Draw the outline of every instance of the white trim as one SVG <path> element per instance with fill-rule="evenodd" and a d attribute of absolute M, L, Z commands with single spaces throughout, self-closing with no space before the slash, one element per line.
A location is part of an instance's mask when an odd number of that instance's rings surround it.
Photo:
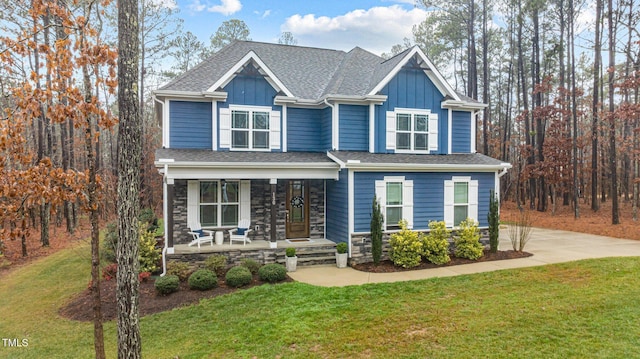
<path fill-rule="evenodd" d="M 349 256 L 351 256 L 351 238 L 354 231 L 354 224 L 355 218 L 354 220 L 355 212 L 354 210 L 355 206 L 355 196 L 354 192 L 355 190 L 354 175 L 354 171 L 348 170 L 347 168 L 348 182 L 348 240 Z"/>
<path fill-rule="evenodd" d="M 448 108 L 450 109 L 447 109 L 448 115 L 448 137 L 447 154 L 451 154 L 452 152 L 452 136 L 453 128 L 452 109 Z"/>
<path fill-rule="evenodd" d="M 251 180 L 241 180 L 239 186 L 240 193 L 239 194 L 239 206 L 240 206 L 238 215 L 239 215 L 238 221 L 246 219 L 251 223 Z"/>
<path fill-rule="evenodd" d="M 477 144 L 476 145 L 477 127 L 477 117 L 478 111 L 473 111 L 470 116 L 471 120 L 471 132 L 470 153 L 475 153 L 477 152 L 476 148 Z"/>
<path fill-rule="evenodd" d="M 335 150 L 339 150 L 339 108 L 340 104 L 338 103 L 334 103 L 334 105 L 332 109 L 332 148 Z"/>
<path fill-rule="evenodd" d="M 220 135 L 219 147 L 222 148 L 229 149 L 231 146 L 231 111 L 228 107 L 226 108 L 219 108 L 219 137 Z"/>
<path fill-rule="evenodd" d="M 223 91 L 215 91 L 211 92 L 207 91 L 189 91 L 167 90 L 156 90 L 152 92 L 153 95 L 165 98 L 180 99 L 186 101 L 202 101 L 202 99 L 211 99 L 219 101 L 226 101 L 228 93 Z"/>
<path fill-rule="evenodd" d="M 370 154 L 375 152 L 375 104 L 370 102 L 369 107 L 369 150 Z"/>
<path fill-rule="evenodd" d="M 217 142 L 218 134 L 218 126 L 217 105 L 217 101 L 212 101 L 212 149 L 213 151 L 217 151 L 218 141 Z"/>
<path fill-rule="evenodd" d="M 457 101 L 461 101 L 460 98 L 452 87 L 448 84 L 444 78 L 418 46 L 414 46 L 394 68 L 369 92 L 369 95 L 374 95 L 381 91 L 383 87 L 387 85 L 398 73 L 407 62 L 417 54 L 426 64 L 430 71 L 425 71 L 426 74 L 440 90 L 441 85 L 445 90 L 443 95 L 449 95 Z M 428 74 L 432 73 L 436 81 Z"/>
<path fill-rule="evenodd" d="M 170 102 L 169 98 L 164 100 L 163 113 L 163 147 L 168 148 L 170 148 L 170 115 L 169 117 L 170 109 Z"/>
<path fill-rule="evenodd" d="M 478 216 L 479 198 L 478 190 L 479 186 L 479 180 L 474 180 L 469 176 L 452 176 L 450 180 L 444 180 L 444 220 L 447 227 L 452 228 L 454 227 L 454 221 L 455 215 L 454 210 L 455 206 L 454 189 L 455 183 L 468 183 L 467 192 L 467 217 L 473 219 L 477 222 L 479 222 Z"/>
<path fill-rule="evenodd" d="M 287 152 L 288 144 L 287 145 L 288 137 L 288 106 L 285 102 L 282 106 L 282 114 L 281 118 L 282 124 L 281 128 L 282 132 L 282 142 L 281 149 L 282 147 L 282 152 Z"/>
<path fill-rule="evenodd" d="M 441 108 L 453 109 L 459 111 L 468 111 L 481 110 L 489 106 L 483 103 L 460 101 L 450 100 L 446 100 L 441 103 Z"/>
<path fill-rule="evenodd" d="M 235 73 L 242 68 L 245 64 L 251 60 L 254 60 L 258 65 L 277 86 L 276 90 L 284 92 L 289 97 L 294 97 L 293 95 L 265 64 L 252 49 L 239 61 L 210 87 L 206 92 L 214 92 L 219 88 L 223 88 L 227 84 L 235 77 Z"/>
<path fill-rule="evenodd" d="M 253 167 L 249 164 L 243 163 L 244 166 L 230 167 L 172 167 L 171 171 L 170 178 L 175 179 L 185 179 L 187 180 L 195 178 L 204 179 L 217 179 L 221 178 L 230 179 L 268 179 L 272 178 L 285 179 L 338 179 L 338 167 L 327 168 L 317 167 L 313 168 L 297 167 L 285 167 L 280 163 L 280 167 L 268 168 Z"/>
<path fill-rule="evenodd" d="M 329 158 L 340 166 L 340 169 L 345 168 L 346 168 L 346 164 L 337 157 L 331 153 L 329 152 L 327 152 L 327 155 Z"/>

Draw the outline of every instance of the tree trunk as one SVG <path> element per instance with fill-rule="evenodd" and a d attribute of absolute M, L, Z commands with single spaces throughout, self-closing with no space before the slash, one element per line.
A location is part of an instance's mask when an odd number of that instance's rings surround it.
<path fill-rule="evenodd" d="M 569 39 L 570 45 L 569 50 L 571 54 L 570 57 L 571 64 L 570 66 L 572 110 L 572 151 L 573 157 L 572 161 L 573 177 L 573 196 L 574 218 L 580 218 L 578 197 L 579 199 L 578 173 L 578 159 L 577 136 L 578 127 L 577 126 L 577 111 L 576 90 L 575 67 L 575 48 L 574 33 L 575 29 L 574 16 L 574 0 L 569 0 L 569 25 Z"/>
<path fill-rule="evenodd" d="M 612 213 L 612 225 L 620 224 L 619 213 L 617 175 L 617 170 L 616 165 L 617 161 L 616 146 L 616 139 L 614 95 L 615 65 L 615 51 L 616 29 L 613 23 L 614 17 L 613 15 L 614 11 L 612 0 L 608 0 L 608 5 L 609 15 L 608 13 L 609 33 L 609 77 L 608 81 L 609 99 L 609 131 L 610 159 L 609 161 L 611 185 Z"/>
<path fill-rule="evenodd" d="M 601 23 L 600 25 L 603 4 L 601 0 L 596 0 L 596 24 L 595 29 L 594 52 L 593 85 L 592 112 L 592 129 L 591 133 L 592 137 L 591 170 L 591 193 L 592 199 L 591 208 L 594 212 L 599 210 L 598 190 L 598 132 L 599 110 L 598 106 L 599 96 L 600 68 L 601 48 L 602 44 L 601 35 Z"/>
<path fill-rule="evenodd" d="M 139 213 L 140 170 L 141 154 L 141 119 L 139 106 L 138 81 L 139 71 L 138 0 L 121 0 L 118 5 L 118 47 L 119 51 L 118 64 L 118 103 L 120 119 L 118 131 L 118 225 L 119 237 L 117 249 L 118 270 L 117 275 L 117 325 L 118 359 L 141 358 L 141 344 L 139 314 L 139 291 L 138 274 L 139 270 L 138 255 L 139 227 L 137 221 Z"/>
<path fill-rule="evenodd" d="M 487 0 L 482 0 L 483 8 L 482 38 L 483 78 L 483 102 L 489 105 L 483 110 L 483 154 L 490 156 L 489 149 L 489 122 L 491 114 L 491 110 L 489 94 L 490 83 L 489 76 L 488 51 L 489 51 L 488 38 L 488 32 L 487 28 L 488 24 L 488 7 Z"/>

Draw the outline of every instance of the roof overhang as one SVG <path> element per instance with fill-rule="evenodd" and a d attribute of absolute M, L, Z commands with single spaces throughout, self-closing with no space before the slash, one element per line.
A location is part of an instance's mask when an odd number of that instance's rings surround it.
<path fill-rule="evenodd" d="M 482 172 L 490 172 L 505 171 L 513 167 L 511 164 L 506 162 L 491 164 L 457 164 L 435 163 L 408 163 L 404 162 L 400 163 L 388 162 L 364 162 L 360 160 L 342 160 L 330 152 L 327 152 L 327 156 L 339 165 L 342 170 L 344 168 L 363 171 L 391 171 L 414 172 L 448 172 L 459 171 Z"/>
<path fill-rule="evenodd" d="M 158 98 L 171 98 L 194 99 L 210 99 L 218 101 L 226 101 L 228 96 L 227 92 L 221 91 L 202 91 L 198 92 L 188 91 L 164 90 L 156 90 L 151 93 Z"/>
<path fill-rule="evenodd" d="M 357 96 L 330 94 L 324 96 L 321 98 L 316 100 L 285 96 L 276 96 L 274 100 L 274 104 L 279 105 L 285 105 L 283 104 L 291 105 L 313 107 L 325 107 L 325 101 L 337 102 L 347 104 L 370 104 L 381 105 L 387 100 L 387 96 L 377 94 L 371 95 Z"/>
<path fill-rule="evenodd" d="M 468 102 L 460 100 L 461 101 L 455 100 L 446 100 L 441 103 L 441 107 L 443 108 L 455 110 L 472 111 L 485 109 L 489 105 L 484 103 L 476 102 L 478 103 L 472 102 Z"/>

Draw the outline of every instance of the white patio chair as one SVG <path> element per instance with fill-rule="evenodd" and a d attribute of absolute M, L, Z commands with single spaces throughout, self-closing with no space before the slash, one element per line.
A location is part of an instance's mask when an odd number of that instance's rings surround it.
<path fill-rule="evenodd" d="M 238 223 L 238 227 L 233 229 L 229 230 L 230 240 L 230 244 L 233 244 L 233 241 L 242 242 L 245 246 L 247 242 L 251 243 L 251 241 L 248 237 L 248 233 L 252 230 L 249 227 L 251 222 L 247 219 L 243 219 Z"/>
<path fill-rule="evenodd" d="M 216 231 L 203 230 L 199 223 L 194 223 L 189 226 L 191 231 L 187 232 L 192 235 L 194 239 L 187 245 L 189 246 L 198 245 L 199 249 L 202 243 L 210 243 L 211 246 L 213 246 L 213 235 Z"/>

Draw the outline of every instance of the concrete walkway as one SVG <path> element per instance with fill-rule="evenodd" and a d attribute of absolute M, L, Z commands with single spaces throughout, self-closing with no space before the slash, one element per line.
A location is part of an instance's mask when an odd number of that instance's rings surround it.
<path fill-rule="evenodd" d="M 621 256 L 640 256 L 640 241 L 614 238 L 573 232 L 538 228 L 534 228 L 529 241 L 524 250 L 534 255 L 527 258 L 476 263 L 456 266 L 391 273 L 368 273 L 355 270 L 350 267 L 339 269 L 334 265 L 329 265 L 305 267 L 298 267 L 296 272 L 288 273 L 290 277 L 297 281 L 319 286 L 336 286 L 359 285 L 367 283 L 393 282 L 423 279 L 437 277 L 444 277 L 508 269 L 537 266 L 584 259 Z M 499 250 L 512 250 L 511 243 L 507 235 L 507 230 L 503 229 L 501 232 Z"/>

